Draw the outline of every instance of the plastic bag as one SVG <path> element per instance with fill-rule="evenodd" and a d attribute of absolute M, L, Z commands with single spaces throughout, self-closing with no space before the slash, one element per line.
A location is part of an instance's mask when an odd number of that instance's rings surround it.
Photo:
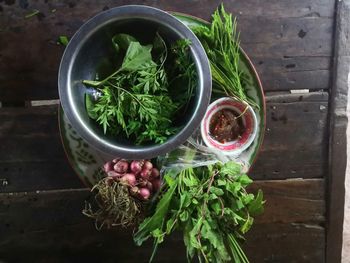
<path fill-rule="evenodd" d="M 248 164 L 243 161 L 238 155 L 233 155 L 223 154 L 222 151 L 207 147 L 204 143 L 201 136 L 200 129 L 197 129 L 188 139 L 186 142 L 174 150 L 164 155 L 158 157 L 157 161 L 159 165 L 158 167 L 161 167 L 160 173 L 163 174 L 170 171 L 177 173 L 182 170 L 189 167 L 194 167 L 207 166 L 219 162 L 225 163 L 233 160 L 241 164 L 243 168 L 241 170 L 248 170 Z"/>

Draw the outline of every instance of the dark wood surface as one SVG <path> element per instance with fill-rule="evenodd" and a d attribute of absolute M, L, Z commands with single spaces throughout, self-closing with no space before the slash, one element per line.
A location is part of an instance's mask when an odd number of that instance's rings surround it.
<path fill-rule="evenodd" d="M 59 62 L 64 49 L 56 43 L 60 35 L 72 36 L 77 29 L 89 18 L 105 9 L 124 4 L 145 4 L 173 11 L 188 13 L 206 19 L 210 19 L 210 15 L 220 2 L 207 0 L 201 1 L 99 1 L 93 0 L 79 1 L 75 0 L 67 1 L 49 1 L 5 1 L 1 4 L 2 10 L 0 18 L 0 81 L 1 85 L 0 96 L 3 101 L 10 101 L 57 98 L 57 74 Z M 332 43 L 334 15 L 334 1 L 329 0 L 309 1 L 300 0 L 288 1 L 267 1 L 263 4 L 257 0 L 247 1 L 224 1 L 226 9 L 238 17 L 243 47 L 252 59 L 261 75 L 266 91 L 272 90 L 276 91 L 295 89 L 325 90 L 329 88 L 330 76 L 330 61 L 332 54 Z M 39 10 L 39 14 L 26 19 L 26 15 L 30 14 L 33 10 Z"/>
<path fill-rule="evenodd" d="M 341 194 L 339 187 L 343 181 L 344 159 L 340 159 L 338 165 L 328 166 L 329 140 L 331 135 L 330 145 L 344 145 L 343 138 L 347 120 L 337 114 L 339 109 L 344 110 L 345 65 L 349 64 L 349 48 L 343 31 L 335 31 L 336 20 L 335 11 L 340 10 L 343 18 L 349 9 L 348 0 L 336 5 L 336 0 L 287 0 L 271 1 L 249 0 L 224 1 L 226 9 L 236 15 L 241 32 L 242 46 L 252 60 L 262 80 L 267 102 L 267 124 L 265 138 L 261 152 L 250 174 L 256 181 L 250 190 L 263 189 L 267 203 L 264 215 L 258 217 L 253 228 L 248 234 L 245 248 L 252 263 L 261 262 L 326 262 L 325 252 L 327 247 L 327 262 L 339 262 L 340 232 L 343 206 L 337 201 Z M 29 107 L 31 100 L 47 100 L 58 99 L 57 86 L 57 72 L 64 47 L 56 43 L 60 35 L 71 36 L 87 19 L 103 10 L 125 4 L 146 4 L 167 10 L 188 13 L 208 20 L 221 1 L 202 0 L 186 1 L 124 0 L 120 1 L 94 0 L 79 1 L 75 0 L 50 1 L 38 0 L 0 0 L 0 101 L 3 106 L 0 111 L 0 262 L 145 262 L 149 255 L 151 244 L 138 248 L 134 246 L 129 231 L 96 231 L 92 222 L 81 214 L 81 210 L 89 194 L 68 164 L 59 138 L 57 118 L 57 105 L 34 107 Z M 174 235 L 161 247 L 157 256 L 157 262 L 185 262 L 184 249 L 180 235 Z M 332 163 L 344 154 L 344 148 L 334 146 L 330 155 Z M 40 13 L 29 18 L 24 17 L 36 10 Z M 338 16 L 337 22 L 347 23 Z M 340 39 L 336 44 L 334 36 Z"/>
<path fill-rule="evenodd" d="M 328 262 L 340 262 L 342 250 L 343 230 L 345 195 L 345 180 L 347 161 L 347 144 L 348 112 L 347 107 L 349 83 L 350 47 L 349 39 L 350 25 L 350 0 L 337 2 L 337 23 L 335 35 L 336 37 L 334 54 L 335 52 L 334 75 L 331 96 L 330 122 L 329 126 L 330 134 L 329 146 L 330 146 L 328 178 L 328 186 L 327 190 L 328 196 L 328 205 L 327 238 L 328 244 L 326 254 L 326 258 Z M 345 261 L 349 259 L 342 259 Z"/>
<path fill-rule="evenodd" d="M 16 261 L 24 261 L 28 254 L 33 261 L 50 259 L 63 260 L 78 260 L 102 257 L 103 262 L 135 262 L 140 258 L 142 263 L 150 254 L 150 244 L 140 248 L 135 247 L 132 243 L 130 231 L 96 231 L 91 220 L 80 214 L 85 200 L 89 198 L 89 190 L 85 189 L 62 190 L 13 193 L 0 193 L 0 231 L 5 238 L 0 239 L 0 250 L 3 260 Z M 321 255 L 324 248 L 324 217 L 325 213 L 324 184 L 324 179 L 310 179 L 306 180 L 295 179 L 291 180 L 265 181 L 256 182 L 249 191 L 264 190 L 266 202 L 266 213 L 257 219 L 256 224 L 247 237 L 246 248 L 253 262 L 303 262 L 323 262 L 325 258 Z M 184 262 L 185 255 L 180 236 L 169 237 L 169 242 L 160 248 L 157 262 Z M 16 254 L 10 253 L 14 247 L 23 252 Z M 44 253 L 35 255 L 34 251 Z M 44 250 L 50 247 L 50 253 Z M 298 248 L 298 254 L 293 250 Z M 21 216 L 17 216 L 20 210 Z M 60 257 L 54 259 L 54 255 Z M 292 249 L 290 244 L 294 244 Z"/>
<path fill-rule="evenodd" d="M 326 167 L 328 146 L 323 142 L 327 141 L 328 93 L 322 92 L 315 92 L 305 94 L 275 95 L 271 94 L 266 96 L 266 117 L 267 123 L 264 141 L 260 154 L 251 172 L 252 177 L 258 179 L 310 178 L 320 178 L 324 177 Z"/>

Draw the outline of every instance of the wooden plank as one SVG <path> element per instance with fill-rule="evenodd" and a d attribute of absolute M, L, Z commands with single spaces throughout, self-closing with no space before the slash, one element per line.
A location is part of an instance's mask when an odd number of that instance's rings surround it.
<path fill-rule="evenodd" d="M 51 189 L 75 187 L 81 187 L 82 185 L 67 161 L 60 139 L 58 132 L 58 126 L 57 113 L 58 105 L 53 106 L 26 108 L 0 108 L 0 178 L 0 192 L 23 191 L 31 191 L 39 189 Z"/>
<path fill-rule="evenodd" d="M 318 90 L 325 90 L 329 89 L 331 72 L 328 70 L 311 70 L 309 71 L 301 71 L 279 72 L 271 72 L 268 74 L 259 73 L 264 87 L 264 91 L 273 91 L 301 89 Z M 266 71 L 266 69 L 263 70 Z"/>
<path fill-rule="evenodd" d="M 330 131 L 329 150 L 329 163 L 328 176 L 329 180 L 328 191 L 328 202 L 327 241 L 326 258 L 328 262 L 341 262 L 342 258 L 343 234 L 345 186 L 344 185 L 346 173 L 347 159 L 347 147 L 348 107 L 349 85 L 350 49 L 349 39 L 350 25 L 350 0 L 337 1 L 337 12 L 335 37 L 334 66 L 334 73 L 330 105 L 331 103 L 330 114 L 330 122 L 329 127 Z M 344 262 L 348 260 L 344 258 Z"/>
<path fill-rule="evenodd" d="M 280 95 L 271 95 L 266 97 L 267 103 L 267 110 L 266 119 L 267 123 L 264 141 L 262 148 L 250 174 L 255 179 L 303 178 L 321 178 L 325 175 L 327 158 L 327 125 L 328 103 L 328 94 L 321 92 L 313 92 L 315 93 Z"/>
<path fill-rule="evenodd" d="M 58 262 L 90 258 L 96 259 L 100 262 L 108 262 L 112 258 L 124 262 L 144 261 L 150 254 L 151 242 L 140 248 L 134 246 L 131 239 L 131 233 L 120 229 L 116 231 L 106 230 L 99 232 L 95 230 L 91 220 L 83 216 L 80 212 L 86 199 L 89 195 L 89 191 L 85 189 L 76 189 L 72 190 L 44 191 L 22 193 L 6 193 L 0 194 L 0 256 L 0 260 L 11 261 L 21 261 L 25 259 L 33 261 L 58 258 Z M 262 188 L 265 194 L 266 204 L 266 214 L 257 219 L 256 224 L 249 235 L 246 244 L 246 250 L 250 252 L 251 262 L 262 262 L 264 258 L 269 262 L 324 262 L 320 256 L 323 250 L 324 242 L 324 229 L 318 225 L 324 223 L 324 183 L 323 179 L 307 180 L 266 181 L 255 183 L 251 191 Z M 175 262 L 184 262 L 185 256 L 181 237 L 178 233 L 169 238 L 167 243 L 160 247 L 156 262 L 170 262 L 169 259 L 173 258 Z M 22 253 L 13 253 L 19 249 Z"/>
<path fill-rule="evenodd" d="M 57 117 L 57 106 L 43 106 L 28 108 L 0 108 L 0 138 L 2 142 L 0 146 L 0 178 L 4 185 L 0 184 L 0 190 L 5 192 L 20 191 L 30 191 L 46 189 L 73 188 L 82 186 L 80 182 L 66 160 L 58 132 Z M 268 95 L 267 100 L 267 129 L 262 150 L 251 174 L 254 179 L 280 179 L 292 177 L 314 178 L 324 176 L 325 155 L 326 147 L 325 141 L 328 93 L 311 93 L 306 95 L 299 94 L 287 95 Z"/>
<path fill-rule="evenodd" d="M 331 73 L 330 71 L 331 57 L 325 56 L 312 57 L 294 56 L 288 56 L 278 57 L 280 56 L 269 57 L 266 55 L 262 57 L 251 57 L 253 62 L 262 81 L 264 88 L 266 91 L 295 89 L 324 90 L 328 89 L 330 84 L 330 77 Z"/>
<path fill-rule="evenodd" d="M 272 57 L 279 56 L 315 56 L 319 55 L 327 56 L 331 56 L 332 48 L 332 36 L 333 18 L 308 17 L 304 18 L 289 18 L 251 17 L 245 18 L 238 19 L 238 28 L 241 32 L 241 43 L 248 53 L 257 56 L 268 56 Z M 264 54 L 259 51 L 269 51 Z"/>
<path fill-rule="evenodd" d="M 325 262 L 324 249 L 325 251 L 325 229 L 322 227 L 317 225 L 301 224 L 280 224 L 270 224 L 256 225 L 247 235 L 246 245 L 244 248 L 247 252 L 249 258 L 251 263 L 270 262 L 280 262 L 297 263 L 304 262 L 315 263 L 313 262 L 321 263 Z"/>
<path fill-rule="evenodd" d="M 263 84 L 265 91 L 280 90 L 299 89 L 322 90 L 329 88 L 330 80 L 330 57 L 332 50 L 332 38 L 329 32 L 332 32 L 333 24 L 333 19 L 329 18 L 297 18 L 280 19 L 261 17 L 255 18 L 243 18 L 239 19 L 239 26 L 241 29 L 241 36 L 242 46 L 248 54 L 252 56 Z M 270 66 L 272 61 L 273 67 Z"/>
<path fill-rule="evenodd" d="M 43 262 L 131 262 L 147 262 L 150 256 L 152 249 L 150 241 L 141 247 L 135 247 L 129 235 L 107 231 L 98 232 L 90 225 L 82 225 L 67 226 L 64 228 L 55 228 L 49 232 L 40 232 L 26 233 L 6 244 L 0 246 L 1 255 L 0 259 L 6 262 L 20 262 L 24 261 Z M 294 225 L 282 224 L 267 224 L 254 227 L 248 235 L 244 248 L 251 263 L 269 262 L 291 262 L 295 263 L 306 262 L 316 262 L 320 263 L 325 262 L 324 255 L 324 228 L 313 225 L 306 225 L 298 224 Z M 158 249 L 154 262 L 186 262 L 185 250 L 182 239 L 179 235 L 177 238 L 167 239 Z M 21 251 L 21 253 L 14 253 L 17 251 Z"/>
<path fill-rule="evenodd" d="M 60 35 L 71 36 L 87 19 L 101 11 L 119 5 L 132 3 L 150 5 L 167 10 L 183 12 L 207 19 L 221 1 L 166 1 L 161 2 L 148 0 L 140 1 L 92 1 L 40 2 L 32 0 L 24 1 L 0 3 L 4 15 L 0 16 L 0 80 L 1 84 L 0 95 L 0 101 L 8 101 L 42 99 L 54 99 L 58 98 L 57 87 L 57 73 L 60 61 L 64 48 L 55 43 Z M 311 0 L 305 1 L 271 1 L 262 3 L 258 0 L 252 1 L 234 1 L 225 3 L 227 10 L 238 16 L 243 46 L 251 57 L 257 57 L 262 61 L 272 57 L 299 56 L 312 60 L 314 56 L 330 57 L 332 46 L 333 1 L 323 0 L 317 6 Z M 311 89 L 328 89 L 329 71 L 319 72 L 317 62 L 312 68 L 315 72 L 311 74 L 303 72 L 286 75 L 270 74 L 268 68 L 264 68 L 263 83 L 267 90 L 276 90 L 297 89 L 304 85 Z M 24 17 L 34 10 L 39 10 L 38 14 L 29 18 Z M 277 72 L 283 72 L 284 68 L 282 65 Z M 32 32 L 24 35 L 23 32 Z"/>
<path fill-rule="evenodd" d="M 258 217 L 256 221 L 258 224 L 275 223 L 284 223 L 305 222 L 314 224 L 318 224 L 325 221 L 325 187 L 323 179 L 290 179 L 288 180 L 279 180 L 257 181 L 249 188 L 249 191 L 256 193 L 258 189 L 262 189 L 264 193 L 264 197 L 266 201 L 264 214 Z"/>
<path fill-rule="evenodd" d="M 314 56 L 310 57 L 298 56 L 287 56 L 279 57 L 273 56 L 269 58 L 267 54 L 264 58 L 259 57 L 258 53 L 257 56 L 250 56 L 254 64 L 261 75 L 267 74 L 269 72 L 275 72 L 276 76 L 280 73 L 316 71 L 317 70 L 331 70 L 331 57 L 327 56 Z"/>

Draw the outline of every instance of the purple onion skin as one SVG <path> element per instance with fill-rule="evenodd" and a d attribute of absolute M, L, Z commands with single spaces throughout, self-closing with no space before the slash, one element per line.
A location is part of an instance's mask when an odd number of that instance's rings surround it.
<path fill-rule="evenodd" d="M 152 168 L 151 173 L 151 178 L 154 179 L 159 178 L 160 174 L 159 170 L 156 168 Z"/>
<path fill-rule="evenodd" d="M 128 171 L 129 165 L 127 161 L 121 160 L 117 162 L 114 166 L 114 170 L 118 173 L 126 173 Z"/>
<path fill-rule="evenodd" d="M 128 173 L 124 174 L 121 178 L 120 181 L 122 181 L 126 183 L 130 186 L 135 186 L 136 184 L 136 178 L 134 174 L 130 173 Z"/>
<path fill-rule="evenodd" d="M 161 187 L 162 183 L 160 179 L 156 179 L 152 181 L 153 189 L 156 193 L 157 190 L 158 192 Z"/>
<path fill-rule="evenodd" d="M 137 174 L 141 172 L 144 164 L 144 160 L 135 160 L 131 162 L 130 166 L 130 170 L 135 174 Z"/>
<path fill-rule="evenodd" d="M 153 184 L 149 181 L 148 180 L 146 187 L 147 185 L 147 187 L 150 191 L 152 194 L 153 188 Z"/>
<path fill-rule="evenodd" d="M 144 188 L 140 188 L 139 194 L 140 198 L 144 200 L 148 200 L 151 194 L 149 190 L 150 189 Z"/>
<path fill-rule="evenodd" d="M 144 168 L 141 172 L 140 174 L 141 178 L 148 180 L 151 174 L 151 171 L 147 169 Z"/>
<path fill-rule="evenodd" d="M 148 170 L 152 170 L 153 166 L 153 164 L 149 161 L 145 161 L 143 167 L 143 171 L 144 169 Z"/>
<path fill-rule="evenodd" d="M 103 170 L 107 173 L 114 170 L 114 163 L 110 161 L 108 162 L 106 162 L 103 167 Z"/>
<path fill-rule="evenodd" d="M 158 169 L 154 167 L 152 163 L 148 160 L 134 160 L 129 162 L 124 159 L 117 158 L 104 164 L 103 168 L 107 175 L 107 182 L 110 186 L 115 181 L 123 182 L 129 186 L 129 191 L 130 195 L 138 198 L 145 201 L 151 197 L 153 192 L 157 192 L 161 187 L 162 183 L 160 177 L 160 173 Z"/>

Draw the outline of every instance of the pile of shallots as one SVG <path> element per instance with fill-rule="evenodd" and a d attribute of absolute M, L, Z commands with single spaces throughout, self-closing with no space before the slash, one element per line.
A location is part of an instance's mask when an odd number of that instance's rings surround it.
<path fill-rule="evenodd" d="M 110 179 L 111 184 L 113 181 L 120 182 L 129 186 L 129 191 L 132 196 L 136 197 L 141 200 L 148 200 L 159 190 L 161 186 L 161 182 L 160 173 L 158 169 L 148 160 L 137 160 L 129 161 L 122 159 L 115 159 L 112 161 L 110 161 L 104 164 L 104 170 L 107 174 L 107 178 Z"/>

